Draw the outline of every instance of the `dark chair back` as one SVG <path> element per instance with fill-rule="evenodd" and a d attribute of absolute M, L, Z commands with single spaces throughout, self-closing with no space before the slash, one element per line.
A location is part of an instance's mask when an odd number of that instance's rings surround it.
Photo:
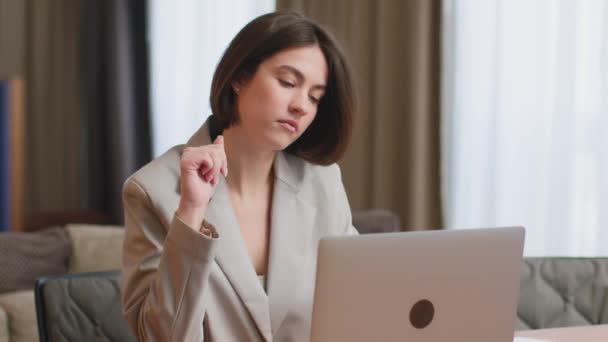
<path fill-rule="evenodd" d="M 61 275 L 40 278 L 36 281 L 35 294 L 38 328 L 41 342 L 72 341 L 123 341 L 127 342 L 135 340 L 122 314 L 120 291 L 120 282 L 121 274 L 118 270 L 117 271 L 101 272 Z"/>

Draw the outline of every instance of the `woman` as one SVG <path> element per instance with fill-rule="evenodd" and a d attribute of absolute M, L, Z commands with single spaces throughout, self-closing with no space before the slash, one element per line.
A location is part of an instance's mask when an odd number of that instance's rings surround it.
<path fill-rule="evenodd" d="M 354 234 L 349 207 L 336 160 L 342 156 L 350 136 L 354 98 L 350 72 L 342 52 L 327 32 L 302 15 L 289 12 L 277 12 L 258 17 L 242 29 L 228 47 L 215 72 L 210 96 L 213 114 L 185 146 L 176 146 L 138 171 L 126 181 L 123 194 L 127 230 L 123 258 L 123 307 L 125 316 L 138 339 L 144 341 L 309 341 L 318 242 L 323 236 Z"/>

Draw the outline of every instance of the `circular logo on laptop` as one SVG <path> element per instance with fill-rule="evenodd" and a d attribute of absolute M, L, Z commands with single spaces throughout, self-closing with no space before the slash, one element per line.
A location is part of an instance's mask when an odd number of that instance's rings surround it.
<path fill-rule="evenodd" d="M 432 321 L 434 317 L 434 306 L 431 301 L 426 299 L 422 299 L 414 304 L 410 311 L 410 321 L 413 326 L 418 329 L 422 329 L 428 326 Z"/>

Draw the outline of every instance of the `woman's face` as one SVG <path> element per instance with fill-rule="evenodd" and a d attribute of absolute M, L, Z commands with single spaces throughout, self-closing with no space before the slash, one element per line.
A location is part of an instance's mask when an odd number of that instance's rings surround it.
<path fill-rule="evenodd" d="M 285 49 L 275 54 L 261 63 L 253 76 L 249 79 L 233 83 L 234 90 L 238 91 L 237 100 L 237 105 L 240 122 L 238 126 L 248 137 L 251 142 L 265 149 L 276 151 L 283 150 L 296 140 L 309 126 L 316 115 L 319 102 L 324 93 L 328 71 L 326 60 L 320 48 L 315 45 Z"/>

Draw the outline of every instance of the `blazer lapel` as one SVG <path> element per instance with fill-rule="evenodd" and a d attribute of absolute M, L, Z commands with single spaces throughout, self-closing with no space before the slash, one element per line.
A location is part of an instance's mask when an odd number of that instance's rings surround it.
<path fill-rule="evenodd" d="M 215 227 L 220 237 L 220 244 L 215 259 L 221 269 L 226 276 L 250 314 L 262 336 L 268 341 L 272 341 L 268 298 L 259 281 L 242 237 L 237 219 L 232 208 L 225 179 L 220 176 L 216 189 L 205 214 L 205 220 Z M 199 146 L 212 143 L 209 134 L 209 124 L 207 120 L 190 139 L 186 145 L 191 146 Z"/>
<path fill-rule="evenodd" d="M 315 219 L 316 209 L 298 196 L 300 181 L 297 177 L 297 173 L 288 162 L 285 155 L 278 153 L 275 162 L 275 171 L 276 177 L 273 194 L 271 217 L 271 225 L 269 263 L 269 268 L 267 282 L 271 323 L 273 334 L 278 330 L 289 309 L 289 305 L 296 296 L 301 277 L 301 267 L 307 260 L 306 256 L 310 251 L 310 241 L 312 226 Z"/>
<path fill-rule="evenodd" d="M 205 220 L 215 227 L 220 237 L 220 246 L 216 255 L 216 261 L 228 279 L 249 312 L 260 332 L 268 341 L 272 340 L 269 316 L 269 307 L 268 298 L 262 287 L 252 264 L 239 228 L 238 222 L 232 208 L 224 179 L 220 177 L 214 196 L 210 202 L 205 215 Z"/>
<path fill-rule="evenodd" d="M 302 181 L 299 167 L 290 163 L 284 152 L 278 152 L 274 164 L 275 180 L 272 203 L 269 260 L 267 279 L 268 296 L 265 294 L 256 274 L 240 232 L 239 225 L 233 210 L 224 178 L 220 177 L 215 193 L 208 206 L 205 219 L 215 227 L 222 241 L 216 256 L 216 261 L 236 291 L 255 322 L 261 334 L 269 341 L 279 328 L 289 310 L 289 305 L 296 295 L 302 274 L 300 269 L 307 259 L 307 254 L 311 253 L 311 233 L 317 210 L 298 195 Z M 207 121 L 188 141 L 188 146 L 199 146 L 211 143 Z"/>

